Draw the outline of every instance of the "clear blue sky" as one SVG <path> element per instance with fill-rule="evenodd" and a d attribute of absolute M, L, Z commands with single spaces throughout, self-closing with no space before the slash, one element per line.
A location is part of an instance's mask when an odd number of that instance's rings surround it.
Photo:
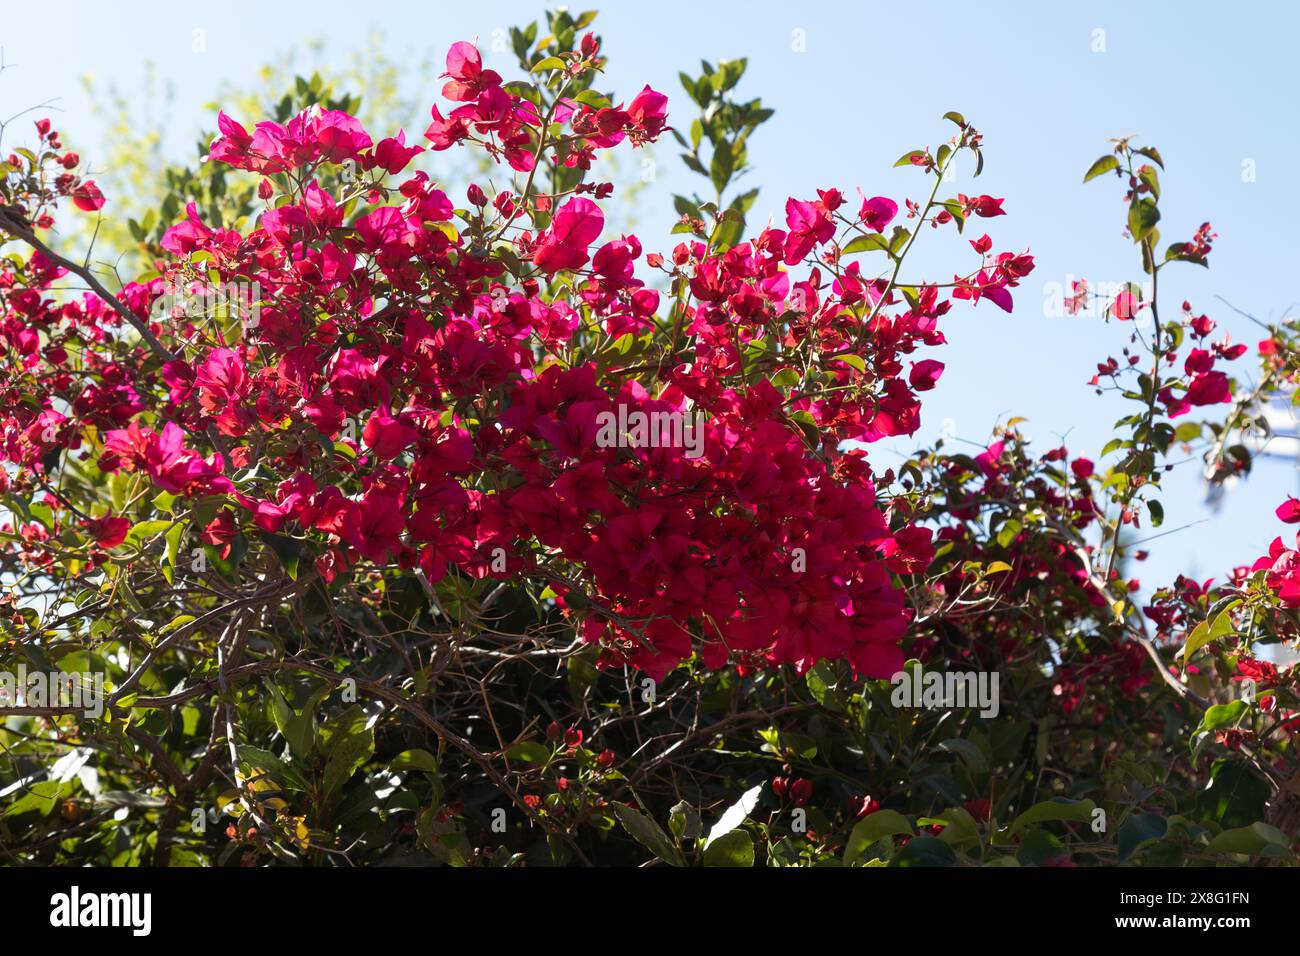
<path fill-rule="evenodd" d="M 1277 318 L 1299 301 L 1293 170 L 1300 146 L 1293 71 L 1300 16 L 1291 4 L 1181 3 L 790 3 L 657 1 L 605 3 L 598 25 L 611 61 L 607 85 L 628 99 L 646 82 L 670 96 L 670 122 L 693 114 L 676 78 L 679 68 L 697 70 L 699 59 L 750 58 L 741 92 L 760 96 L 778 112 L 750 145 L 761 195 L 750 222 L 778 217 L 786 195 L 810 197 L 819 186 L 917 198 L 919 174 L 890 168 L 899 154 L 948 136 L 942 113 L 959 109 L 986 134 L 986 170 L 977 183 L 960 174 L 952 188 L 1006 196 L 1007 216 L 987 223 L 997 249 L 1032 250 L 1039 267 L 1018 292 L 1015 314 L 961 307 L 946 322 L 945 377 L 926 399 L 922 439 L 936 435 L 946 418 L 961 438 L 984 440 L 1000 416 L 1026 415 L 1026 431 L 1046 448 L 1064 433 L 1078 454 L 1098 451 L 1121 407 L 1085 387 L 1095 362 L 1121 349 L 1125 330 L 1093 318 L 1046 316 L 1045 287 L 1073 276 L 1112 283 L 1141 278 L 1132 247 L 1121 236 L 1124 208 L 1114 181 L 1081 184 L 1082 173 L 1117 134 L 1141 133 L 1166 158 L 1162 231 L 1167 241 L 1188 236 L 1206 218 L 1220 235 L 1208 272 L 1191 265 L 1165 272 L 1171 308 L 1185 297 L 1240 340 L 1254 344 L 1259 332 L 1216 299 L 1217 294 L 1263 319 Z M 95 161 L 97 135 L 79 78 L 86 73 L 129 94 L 140 88 L 147 60 L 175 93 L 165 137 L 177 156 L 188 156 L 196 133 L 215 124 L 202 109 L 224 84 L 252 86 L 259 68 L 310 37 L 326 37 L 329 54 L 342 59 L 378 27 L 387 36 L 392 56 L 440 54 L 454 40 L 478 38 L 491 66 L 510 71 L 512 57 L 490 53 L 493 31 L 541 17 L 541 3 L 255 2 L 171 3 L 46 2 L 33 17 L 7 17 L 0 38 L 9 68 L 0 78 L 0 114 L 57 98 L 56 120 Z M 1261 462 L 1255 476 L 1235 489 L 1216 513 L 1206 508 L 1195 465 L 1182 466 L 1168 484 L 1165 530 L 1209 519 L 1156 541 L 1141 577 L 1151 586 L 1184 569 L 1208 578 L 1259 555 L 1279 529 L 1272 508 L 1297 482 L 1292 460 Z M 642 208 L 639 234 L 647 249 L 670 249 L 668 193 L 687 182 L 667 141 L 657 150 L 662 216 Z M 965 258 L 957 244 L 937 237 L 918 242 L 918 265 L 942 280 Z M 441 82 L 428 75 L 423 100 L 432 104 Z M 195 29 L 206 30 L 206 52 L 192 51 Z M 884 466 L 898 457 L 878 445 L 872 456 Z M 428 112 L 412 117 L 408 132 L 421 133 Z M 1254 162 L 1255 182 L 1242 182 L 1245 160 Z"/>

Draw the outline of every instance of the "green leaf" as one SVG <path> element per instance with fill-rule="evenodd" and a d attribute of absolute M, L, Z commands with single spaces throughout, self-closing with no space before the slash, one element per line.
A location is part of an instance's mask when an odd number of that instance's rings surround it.
<path fill-rule="evenodd" d="M 142 547 L 150 539 L 165 532 L 172 527 L 175 522 L 168 520 L 147 520 L 136 523 L 129 531 L 125 543 L 138 547 Z"/>
<path fill-rule="evenodd" d="M 530 68 L 530 73 L 536 73 L 551 70 L 564 69 L 566 64 L 560 57 L 554 56 L 549 56 L 541 60 Z"/>
<path fill-rule="evenodd" d="M 1154 161 L 1160 168 L 1164 169 L 1163 161 L 1159 152 L 1155 147 L 1141 147 L 1134 150 L 1135 153 L 1146 156 Z"/>
<path fill-rule="evenodd" d="M 1184 646 L 1182 656 L 1185 665 L 1194 653 L 1206 644 L 1214 640 L 1232 636 L 1234 629 L 1232 620 L 1229 612 L 1242 602 L 1235 600 L 1217 614 L 1212 620 L 1208 618 L 1199 623 L 1193 630 Z"/>
<path fill-rule="evenodd" d="M 1117 838 L 1118 860 L 1123 863 L 1135 852 L 1144 845 L 1165 835 L 1168 829 L 1168 821 L 1163 817 L 1156 814 L 1138 812 L 1130 815 L 1119 827 Z"/>
<path fill-rule="evenodd" d="M 624 829 L 635 839 L 659 859 L 674 866 L 683 866 L 684 862 L 678 850 L 659 826 L 644 813 L 620 803 L 612 802 L 610 806 Z"/>
<path fill-rule="evenodd" d="M 36 811 L 42 816 L 48 816 L 65 797 L 78 787 L 77 780 L 61 782 L 47 780 L 32 784 L 18 799 L 7 808 L 1 816 L 16 816 L 29 812 Z"/>
<path fill-rule="evenodd" d="M 775 387 L 780 388 L 791 388 L 799 384 L 801 380 L 801 373 L 796 369 L 788 367 L 781 370 L 774 375 L 771 380 L 771 384 Z"/>
<path fill-rule="evenodd" d="M 910 231 L 899 224 L 893 228 L 889 242 L 889 251 L 891 255 L 896 256 L 902 249 L 909 239 L 911 235 Z"/>
<path fill-rule="evenodd" d="M 843 859 L 845 865 L 851 864 L 871 845 L 886 837 L 902 834 L 912 835 L 913 829 L 906 817 L 892 809 L 880 809 L 861 819 L 854 827 L 846 844 Z"/>
<path fill-rule="evenodd" d="M 1238 760 L 1223 757 L 1212 766 L 1210 785 L 1196 795 L 1195 808 L 1198 819 L 1215 823 L 1224 827 L 1240 827 L 1247 826 L 1264 818 L 1270 791 L 1269 783 Z"/>
<path fill-rule="evenodd" d="M 610 107 L 611 103 L 608 97 L 591 88 L 580 92 L 573 97 L 578 102 L 592 107 L 596 109 L 600 109 Z"/>
<path fill-rule="evenodd" d="M 821 660 L 805 674 L 805 681 L 810 693 L 819 705 L 833 711 L 840 712 L 844 711 L 843 694 L 838 686 L 838 679 L 832 666 L 827 660 Z"/>
<path fill-rule="evenodd" d="M 734 158 L 731 145 L 725 142 L 719 142 L 715 147 L 710 166 L 709 178 L 720 196 L 731 179 L 734 168 Z"/>
<path fill-rule="evenodd" d="M 1138 174 L 1138 179 L 1147 186 L 1152 197 L 1158 201 L 1160 197 L 1160 189 L 1158 176 L 1154 169 L 1150 167 L 1145 167 Z"/>
<path fill-rule="evenodd" d="M 683 196 L 674 194 L 673 199 L 674 206 L 678 216 L 688 216 L 692 218 L 701 218 L 699 207 L 696 203 Z M 680 154 L 688 167 L 704 175 L 705 171 L 697 159 L 689 154 L 684 153 Z"/>
<path fill-rule="evenodd" d="M 167 532 L 165 536 L 166 548 L 166 565 L 163 570 L 165 577 L 169 584 L 174 584 L 174 577 L 181 540 L 189 522 L 177 522 Z"/>
<path fill-rule="evenodd" d="M 1289 853 L 1290 840 L 1285 833 L 1272 826 L 1262 822 L 1256 822 L 1248 826 L 1226 830 L 1214 837 L 1205 848 L 1205 853 L 1237 853 L 1251 855 L 1281 856 Z"/>
<path fill-rule="evenodd" d="M 860 373 L 865 373 L 866 369 L 866 365 L 864 359 L 860 356 L 853 353 L 846 352 L 831 356 L 827 361 L 832 362 L 839 361 L 851 366 Z"/>
<path fill-rule="evenodd" d="M 404 751 L 392 760 L 389 765 L 391 770 L 413 770 L 436 774 L 440 772 L 436 757 L 427 750 L 417 748 Z"/>
<path fill-rule="evenodd" d="M 851 254 L 869 251 L 889 251 L 889 243 L 881 234 L 869 233 L 864 235 L 860 235 L 851 240 L 842 250 L 842 254 Z"/>
<path fill-rule="evenodd" d="M 1061 799 L 1052 799 L 1034 805 L 1016 817 L 1009 829 L 1009 833 L 1013 835 L 1021 832 L 1030 825 L 1052 821 L 1062 821 L 1082 823 L 1090 822 L 1095 805 L 1091 799 L 1072 801 Z"/>
<path fill-rule="evenodd" d="M 703 107 L 707 106 L 710 91 L 706 91 L 702 98 L 699 87 L 694 80 L 684 72 L 679 72 L 679 79 L 684 89 L 688 93 L 698 106 Z"/>
<path fill-rule="evenodd" d="M 946 810 L 935 822 L 943 824 L 943 829 L 939 835 L 939 839 L 951 846 L 958 847 L 968 844 L 979 842 L 979 826 L 973 816 L 965 808 L 957 807 Z"/>
<path fill-rule="evenodd" d="M 763 785 L 759 784 L 746 791 L 737 802 L 728 808 L 710 830 L 704 845 L 705 851 L 716 841 L 741 825 L 757 804 L 762 790 Z"/>
<path fill-rule="evenodd" d="M 1213 705 L 1206 710 L 1196 730 L 1197 734 L 1210 732 L 1223 728 L 1235 728 L 1250 709 L 1249 703 L 1241 699 L 1222 704 Z"/>
<path fill-rule="evenodd" d="M 531 764 L 544 764 L 550 759 L 552 752 L 551 748 L 537 741 L 521 741 L 510 748 L 505 754 L 509 759 Z"/>
<path fill-rule="evenodd" d="M 749 833 L 742 829 L 735 829 L 725 834 L 705 847 L 704 854 L 704 866 L 753 867 L 755 856 L 753 841 Z"/>
<path fill-rule="evenodd" d="M 358 706 L 354 705 L 341 715 L 321 728 L 327 757 L 323 774 L 322 789 L 327 796 L 342 787 L 361 766 L 374 754 L 374 738 L 373 723 Z"/>
<path fill-rule="evenodd" d="M 1107 172 L 1113 171 L 1119 168 L 1119 162 L 1117 157 L 1112 154 L 1106 154 L 1095 161 L 1089 168 L 1084 177 L 1083 182 L 1087 182 Z"/>
<path fill-rule="evenodd" d="M 1128 220 L 1128 228 L 1135 242 L 1140 242 L 1150 234 L 1160 220 L 1160 213 L 1154 200 L 1147 198 L 1140 198 L 1133 201 L 1130 205 Z"/>
<path fill-rule="evenodd" d="M 684 839 L 694 841 L 700 838 L 701 822 L 697 810 L 683 799 L 670 809 L 669 828 L 675 840 L 679 842 Z"/>
<path fill-rule="evenodd" d="M 737 196 L 730 203 L 728 208 L 737 212 L 742 216 L 750 211 L 759 193 L 759 189 L 755 188 Z"/>
<path fill-rule="evenodd" d="M 1022 523 L 1015 519 L 1009 519 L 1000 526 L 996 539 L 999 545 L 1004 548 L 1008 548 L 1012 544 L 1023 529 Z"/>
<path fill-rule="evenodd" d="M 298 759 L 304 760 L 311 754 L 315 739 L 313 712 L 315 700 L 310 701 L 301 714 L 292 708 L 278 687 L 269 678 L 264 681 L 270 697 L 273 719 L 278 729 L 288 743 L 291 751 Z"/>
<path fill-rule="evenodd" d="M 157 632 L 157 636 L 162 636 L 178 628 L 190 623 L 196 619 L 195 615 L 182 614 L 177 616 L 165 625 Z"/>

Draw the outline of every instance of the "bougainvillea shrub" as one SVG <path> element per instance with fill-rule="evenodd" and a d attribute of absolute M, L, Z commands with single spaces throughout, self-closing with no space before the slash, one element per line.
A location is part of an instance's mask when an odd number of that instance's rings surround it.
<path fill-rule="evenodd" d="M 1096 375 L 1078 389 L 1119 392 L 1131 405 L 1104 449 L 1034 448 L 1009 419 L 976 455 L 934 446 L 885 468 L 872 446 L 915 434 L 946 363 L 944 325 L 1013 311 L 1034 257 L 994 238 L 1015 198 L 950 192 L 944 174 L 959 153 L 986 162 L 980 130 L 956 111 L 936 120 L 937 145 L 904 151 L 896 170 L 786 199 L 783 219 L 758 229 L 746 219 L 758 191 L 740 191 L 751 135 L 773 112 L 738 95 L 745 61 L 706 64 L 676 92 L 601 93 L 605 53 L 589 14 L 558 13 L 510 34 L 520 69 L 512 78 L 487 68 L 473 43 L 451 46 L 425 131 L 371 130 L 305 82 L 278 119 L 220 114 L 203 163 L 241 186 L 183 198 L 179 221 L 131 229 L 154 269 L 126 278 L 63 246 L 57 224 L 73 217 L 112 217 L 112 204 L 44 119 L 3 163 L 0 280 L 1 565 L 2 843 L 11 862 L 188 865 L 318 864 L 1041 865 L 1294 861 L 1296 677 L 1269 648 L 1296 639 L 1300 555 L 1280 536 L 1254 566 L 1144 594 L 1130 575 L 1150 529 L 1163 523 L 1159 483 L 1173 456 L 1202 455 L 1209 482 L 1245 474 L 1263 403 L 1293 392 L 1296 328 L 1271 326 L 1257 347 L 1231 342 L 1193 305 L 1169 306 L 1178 269 L 1207 265 L 1216 236 L 1207 224 L 1161 240 L 1159 152 L 1122 139 L 1086 175 L 1125 190 L 1136 280 L 1100 306 Z M 678 218 L 671 235 L 634 236 L 605 157 L 678 145 L 703 194 L 669 197 Z M 438 177 L 449 151 L 477 151 L 489 172 L 457 184 Z M 948 273 L 927 279 L 908 263 L 917 241 L 945 249 Z M 1095 304 L 1079 281 L 1064 307 Z M 1280 522 L 1300 523 L 1294 498 L 1277 509 Z"/>

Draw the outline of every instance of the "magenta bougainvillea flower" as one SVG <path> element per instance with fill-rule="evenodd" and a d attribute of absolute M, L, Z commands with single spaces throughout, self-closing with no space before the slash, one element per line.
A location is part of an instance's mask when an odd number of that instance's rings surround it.
<path fill-rule="evenodd" d="M 551 273 L 563 270 L 573 270 L 587 264 L 589 246 L 598 237 L 604 226 L 604 216 L 599 207 L 592 201 L 584 198 L 574 198 L 559 209 L 549 230 L 541 237 L 533 254 L 533 261 L 545 272 Z"/>

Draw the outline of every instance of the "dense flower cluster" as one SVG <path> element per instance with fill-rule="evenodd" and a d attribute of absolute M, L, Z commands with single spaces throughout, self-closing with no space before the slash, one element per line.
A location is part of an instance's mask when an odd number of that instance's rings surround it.
<path fill-rule="evenodd" d="M 422 171 L 389 185 L 422 150 L 399 134 L 375 141 L 352 115 L 314 107 L 282 123 L 241 124 L 223 113 L 207 161 L 262 175 L 263 211 L 251 231 L 206 224 L 195 205 L 163 236 L 161 274 L 126 286 L 118 301 L 159 343 L 151 360 L 141 343 L 135 368 L 88 348 L 75 369 L 62 342 L 116 344 L 124 316 L 93 293 L 61 306 L 39 292 L 62 273 L 38 253 L 3 275 L 12 288 L 3 333 L 43 392 L 6 404 L 5 457 L 39 473 L 44 457 L 63 448 L 93 450 L 101 472 L 145 475 L 156 490 L 196 500 L 203 541 L 227 554 L 233 541 L 259 531 L 299 541 L 328 581 L 365 561 L 419 570 L 434 584 L 448 573 L 538 580 L 608 654 L 659 677 L 696 650 L 711 667 L 731 659 L 808 667 L 820 659 L 848 659 L 859 673 L 888 677 L 903 661 L 898 644 L 911 616 L 894 576 L 923 571 L 934 554 L 929 532 L 891 515 L 864 454 L 841 445 L 912 433 L 919 427 L 919 392 L 934 387 L 943 363 L 905 356 L 945 341 L 938 323 L 951 306 L 934 284 L 905 290 L 841 261 L 848 236 L 881 236 L 899 212 L 892 199 L 867 197 L 850 217 L 838 189 L 786 204 L 786 224 L 722 249 L 698 239 L 649 255 L 633 234 L 598 242 L 607 227 L 599 199 L 613 187 L 582 184 L 570 195 L 471 186 L 462 209 Z M 485 68 L 473 44 L 455 43 L 448 55 L 443 96 L 459 105 L 444 115 L 436 105 L 425 137 L 436 151 L 471 142 L 519 173 L 532 174 L 542 156 L 585 171 L 601 149 L 652 142 L 667 128 L 667 98 L 647 87 L 623 108 L 560 97 L 545 109 Z M 994 254 L 988 236 L 972 242 L 981 265 L 952 284 L 952 297 L 1012 308 L 1009 290 L 1034 266 L 1029 255 Z M 602 416 L 633 413 L 660 420 L 697 420 L 699 455 L 680 445 L 597 440 Z M 930 223 L 1003 215 L 1000 198 L 962 196 Z M 240 289 L 219 327 L 184 302 L 224 288 Z M 598 44 L 589 40 L 557 68 L 573 76 L 598 66 Z M 103 549 L 121 540 L 121 518 L 83 518 Z M 658 274 L 662 290 L 636 274 L 642 261 Z M 652 338 L 665 358 L 644 362 Z"/>

